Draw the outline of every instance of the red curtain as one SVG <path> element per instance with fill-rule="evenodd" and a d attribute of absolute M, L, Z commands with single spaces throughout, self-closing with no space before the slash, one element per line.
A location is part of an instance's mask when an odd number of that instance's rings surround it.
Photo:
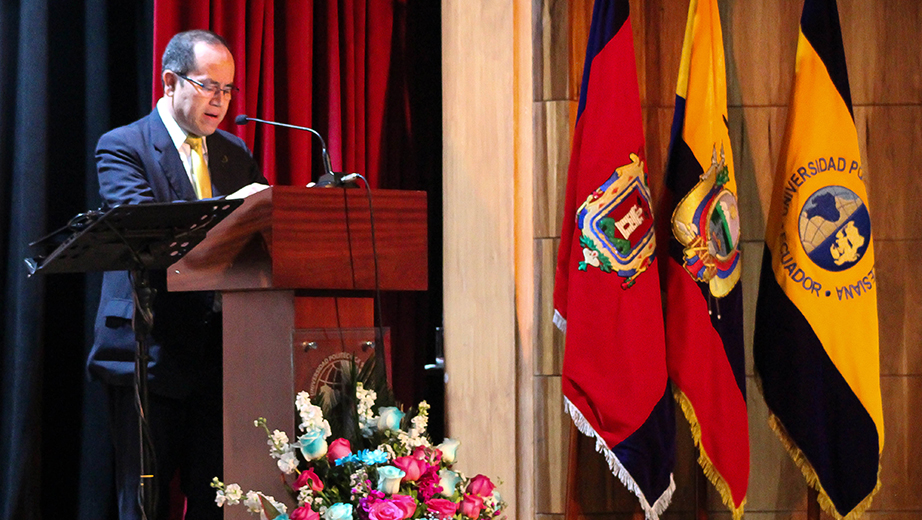
<path fill-rule="evenodd" d="M 429 198 L 430 290 L 424 293 L 384 294 L 383 323 L 392 328 L 393 387 L 399 399 L 412 404 L 424 398 L 435 404 L 431 427 L 440 432 L 438 400 L 443 390 L 440 374 L 422 372 L 421 367 L 434 360 L 434 331 L 441 323 L 441 95 L 439 3 L 426 0 L 154 0 L 154 103 L 162 94 L 159 66 L 164 47 L 175 32 L 204 27 L 224 36 L 236 58 L 236 81 L 242 93 L 234 98 L 222 128 L 244 138 L 271 184 L 304 185 L 321 174 L 320 148 L 310 133 L 258 124 L 234 125 L 234 118 L 240 114 L 315 128 L 326 138 L 334 170 L 364 174 L 374 188 L 426 190 Z"/>
<path fill-rule="evenodd" d="M 395 6 L 405 0 L 154 0 L 154 48 L 153 103 L 161 96 L 160 59 L 170 37 L 180 31 L 199 28 L 212 30 L 227 39 L 236 61 L 236 80 L 242 94 L 233 99 L 222 128 L 242 137 L 251 149 L 270 183 L 282 185 L 304 185 L 312 179 L 312 164 L 319 168 L 320 147 L 310 133 L 253 123 L 241 127 L 234 124 L 235 117 L 240 114 L 314 128 L 325 136 L 334 171 L 364 174 L 374 188 L 378 186 L 385 97 L 390 62 Z"/>

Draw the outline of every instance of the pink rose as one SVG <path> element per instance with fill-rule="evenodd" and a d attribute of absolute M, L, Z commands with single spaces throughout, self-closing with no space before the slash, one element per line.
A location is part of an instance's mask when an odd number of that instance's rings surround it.
<path fill-rule="evenodd" d="M 418 458 L 422 460 L 428 458 L 430 450 L 429 450 L 424 446 L 418 446 L 413 449 L 412 456 Z"/>
<path fill-rule="evenodd" d="M 426 504 L 429 511 L 434 512 L 443 520 L 451 518 L 456 512 L 458 508 L 458 504 L 446 499 L 430 499 Z"/>
<path fill-rule="evenodd" d="M 337 460 L 351 454 L 351 445 L 348 439 L 338 438 L 332 442 L 328 449 L 327 458 L 332 465 Z"/>
<path fill-rule="evenodd" d="M 483 498 L 477 495 L 465 494 L 460 504 L 461 514 L 469 518 L 478 518 L 483 508 Z"/>
<path fill-rule="evenodd" d="M 389 500 L 380 500 L 373 503 L 368 510 L 369 520 L 402 520 L 406 517 L 403 516 L 404 512 L 398 505 Z"/>
<path fill-rule="evenodd" d="M 423 460 L 431 464 L 436 464 L 440 463 L 443 454 L 436 448 L 422 446 L 418 446 L 413 450 L 412 456 L 418 459 Z"/>
<path fill-rule="evenodd" d="M 294 484 L 291 486 L 295 491 L 299 490 L 303 487 L 309 485 L 314 492 L 319 492 L 323 490 L 324 486 L 322 481 L 315 473 L 311 467 L 301 472 Z"/>
<path fill-rule="evenodd" d="M 424 473 L 428 465 L 423 461 L 417 458 L 410 456 L 404 456 L 393 459 L 392 464 L 406 473 L 402 480 L 405 482 L 415 482 Z"/>
<path fill-rule="evenodd" d="M 291 512 L 290 517 L 291 520 L 319 520 L 319 514 L 311 509 L 307 506 L 301 506 Z"/>
<path fill-rule="evenodd" d="M 416 501 L 412 496 L 397 494 L 391 495 L 391 500 L 396 506 L 400 508 L 403 514 L 403 519 L 409 518 L 415 513 L 417 505 L 416 506 Z"/>
<path fill-rule="evenodd" d="M 477 475 L 469 482 L 467 489 L 467 493 L 484 497 L 488 497 L 492 495 L 495 486 L 488 477 L 481 475 Z"/>

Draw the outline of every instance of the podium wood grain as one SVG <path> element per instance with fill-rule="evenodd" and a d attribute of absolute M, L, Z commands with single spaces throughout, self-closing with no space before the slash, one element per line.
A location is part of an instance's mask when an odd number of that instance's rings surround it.
<path fill-rule="evenodd" d="M 372 328 L 374 313 L 372 292 L 375 288 L 375 250 L 378 258 L 379 285 L 382 290 L 426 290 L 428 281 L 426 193 L 390 190 L 371 190 L 371 209 L 366 190 L 314 189 L 275 186 L 246 198 L 243 205 L 210 231 L 204 241 L 168 270 L 168 288 L 172 291 L 221 290 L 223 297 L 224 480 L 280 498 L 287 496 L 276 465 L 268 455 L 265 431 L 252 425 L 255 418 L 266 417 L 270 429 L 280 429 L 295 437 L 294 397 L 314 367 L 305 367 L 304 356 L 295 351 L 292 338 L 295 329 Z M 225 509 L 225 519 L 249 518 L 244 507 Z"/>

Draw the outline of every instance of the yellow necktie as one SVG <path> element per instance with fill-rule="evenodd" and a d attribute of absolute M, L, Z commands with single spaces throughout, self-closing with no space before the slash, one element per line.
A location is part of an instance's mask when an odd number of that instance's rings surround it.
<path fill-rule="evenodd" d="M 206 199 L 212 197 L 211 181 L 207 165 L 204 158 L 202 138 L 189 136 L 186 141 L 190 146 L 192 150 L 191 156 L 193 177 L 194 181 L 193 184 L 196 194 L 199 199 Z"/>

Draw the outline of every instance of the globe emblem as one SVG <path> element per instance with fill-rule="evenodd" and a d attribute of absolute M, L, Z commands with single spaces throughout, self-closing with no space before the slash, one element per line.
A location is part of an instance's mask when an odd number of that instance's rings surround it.
<path fill-rule="evenodd" d="M 850 268 L 862 258 L 870 244 L 871 232 L 869 212 L 866 205 L 857 194 L 845 187 L 835 185 L 821 188 L 811 195 L 801 210 L 798 224 L 801 243 L 809 258 L 818 266 L 829 271 L 839 272 Z"/>
<path fill-rule="evenodd" d="M 350 372 L 353 359 L 356 364 L 356 369 L 360 371 L 364 364 L 363 360 L 355 359 L 353 353 L 343 352 L 338 352 L 323 359 L 312 375 L 308 390 L 311 395 L 323 395 L 327 403 L 334 404 L 338 401 L 336 394 L 337 390 L 341 389 L 346 380 L 346 374 Z"/>

